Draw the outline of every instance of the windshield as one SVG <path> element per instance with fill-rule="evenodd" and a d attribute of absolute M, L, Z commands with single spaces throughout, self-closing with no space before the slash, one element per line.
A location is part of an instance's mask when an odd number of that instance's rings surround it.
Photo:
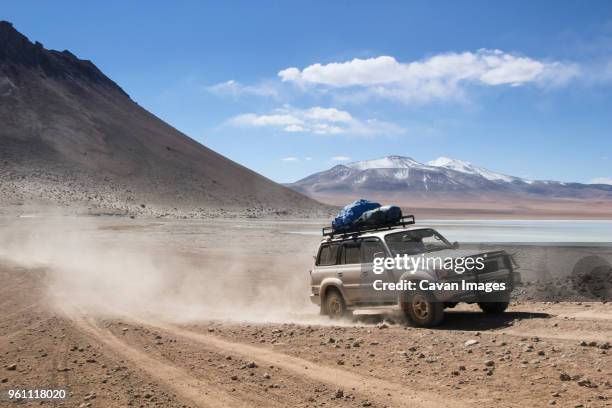
<path fill-rule="evenodd" d="M 390 250 L 393 255 L 411 255 L 453 248 L 452 245 L 442 236 L 433 229 L 420 229 L 418 230 L 403 231 L 387 235 L 385 240 Z"/>

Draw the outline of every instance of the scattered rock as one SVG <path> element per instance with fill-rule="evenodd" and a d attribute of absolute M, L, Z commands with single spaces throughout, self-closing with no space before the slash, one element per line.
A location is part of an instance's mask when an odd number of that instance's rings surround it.
<path fill-rule="evenodd" d="M 269 379 L 271 378 L 270 374 L 266 373 L 264 373 L 263 376 L 265 379 Z"/>
<path fill-rule="evenodd" d="M 571 380 L 571 376 L 567 373 L 566 372 L 562 372 L 559 377 L 561 381 L 569 381 Z"/>
<path fill-rule="evenodd" d="M 577 382 L 578 385 L 581 386 L 589 388 L 595 388 L 598 386 L 595 384 L 589 379 L 585 377 L 580 379 Z"/>
<path fill-rule="evenodd" d="M 493 367 L 495 364 L 496 363 L 492 360 L 489 360 L 485 361 L 485 366 L 489 367 Z"/>
<path fill-rule="evenodd" d="M 336 390 L 335 394 L 335 398 L 340 399 L 338 398 L 342 398 L 344 397 L 344 393 L 342 389 L 337 389 L 339 390 Z"/>
<path fill-rule="evenodd" d="M 15 371 L 17 367 L 17 365 L 16 364 L 13 364 L 9 365 L 5 368 L 9 371 Z"/>
<path fill-rule="evenodd" d="M 92 400 L 96 398 L 96 394 L 95 393 L 91 393 L 89 394 L 84 397 L 84 401 L 87 401 Z"/>
<path fill-rule="evenodd" d="M 464 344 L 465 347 L 469 347 L 475 345 L 479 343 L 479 341 L 474 339 L 469 339 L 471 340 L 467 340 Z"/>

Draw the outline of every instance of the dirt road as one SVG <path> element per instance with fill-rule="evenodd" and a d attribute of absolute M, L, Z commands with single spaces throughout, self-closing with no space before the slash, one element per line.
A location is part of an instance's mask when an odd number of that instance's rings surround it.
<path fill-rule="evenodd" d="M 240 231 L 201 231 L 195 240 L 192 227 L 184 223 L 162 231 L 140 224 L 135 228 L 120 228 L 110 225 L 83 228 L 99 238 L 90 242 L 89 235 L 77 234 L 74 245 L 68 232 L 47 251 L 43 247 L 48 238 L 41 226 L 35 230 L 46 239 L 38 240 L 29 232 L 27 240 L 18 239 L 24 230 L 11 231 L 23 254 L 15 246 L 11 260 L 0 260 L 0 406 L 15 406 L 6 396 L 9 389 L 57 388 L 68 390 L 68 399 L 43 402 L 56 407 L 288 407 L 524 407 L 612 407 L 612 368 L 609 345 L 612 340 L 612 305 L 608 303 L 516 303 L 501 317 L 486 317 L 469 305 L 448 312 L 444 324 L 435 330 L 407 327 L 393 310 L 360 316 L 356 319 L 332 324 L 307 303 L 302 269 L 293 278 L 291 266 L 309 262 L 309 249 L 287 261 L 278 255 L 313 243 L 302 235 L 279 236 L 278 227 L 241 227 Z M 240 247 L 243 258 L 233 265 L 220 255 L 228 251 L 213 244 L 223 238 L 226 247 Z M 223 285 L 211 281 L 207 271 L 197 266 L 206 262 Z M 148 237 L 138 252 L 132 246 L 137 237 Z M 275 296 L 261 296 L 262 289 L 271 290 Z M 19 401 L 28 405 L 40 405 L 41 401 Z"/>
<path fill-rule="evenodd" d="M 46 271 L 24 269 L 14 265 L 2 267 L 0 342 L 3 392 L 13 387 L 68 389 L 71 395 L 66 401 L 55 401 L 56 406 L 182 406 L 205 407 L 295 406 L 455 407 L 472 406 L 546 406 L 553 403 L 560 406 L 604 407 L 612 405 L 610 355 L 606 345 L 612 331 L 612 307 L 608 304 L 518 304 L 501 319 L 483 318 L 470 308 L 449 313 L 445 325 L 436 330 L 415 329 L 401 324 L 349 322 L 339 326 L 290 324 L 246 324 L 215 322 L 181 325 L 141 318 L 92 316 L 68 305 L 57 311 L 50 310 L 44 290 Z M 564 373 L 571 379 L 562 382 Z"/>

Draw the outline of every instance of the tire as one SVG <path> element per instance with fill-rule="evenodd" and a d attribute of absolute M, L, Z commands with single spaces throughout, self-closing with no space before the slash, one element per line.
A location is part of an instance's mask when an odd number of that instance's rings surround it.
<path fill-rule="evenodd" d="M 327 293 L 324 300 L 324 308 L 322 308 L 322 313 L 329 316 L 331 319 L 335 320 L 343 318 L 348 315 L 348 310 L 345 302 L 341 294 L 337 289 L 330 289 Z"/>
<path fill-rule="evenodd" d="M 444 315 L 444 304 L 441 302 L 436 302 L 431 295 L 423 291 L 415 291 L 408 294 L 407 298 L 399 303 L 407 319 L 418 327 L 433 327 L 439 325 L 443 319 Z"/>
<path fill-rule="evenodd" d="M 507 308 L 510 302 L 506 301 L 501 301 L 503 302 L 479 302 L 478 305 L 483 312 L 487 314 L 502 314 Z"/>

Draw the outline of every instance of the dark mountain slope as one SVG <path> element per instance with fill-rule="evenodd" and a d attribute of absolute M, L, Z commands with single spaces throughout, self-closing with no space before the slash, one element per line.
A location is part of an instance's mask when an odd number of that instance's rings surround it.
<path fill-rule="evenodd" d="M 221 209 L 234 210 L 254 209 L 261 211 L 311 210 L 321 208 L 320 204 L 298 193 L 271 181 L 207 148 L 173 128 L 138 105 L 118 86 L 89 61 L 80 60 L 68 51 L 60 52 L 46 49 L 39 43 L 32 43 L 7 22 L 0 22 L 0 155 L 0 203 L 19 204 L 35 201 L 65 205 L 155 214 L 175 213 L 197 215 Z"/>

